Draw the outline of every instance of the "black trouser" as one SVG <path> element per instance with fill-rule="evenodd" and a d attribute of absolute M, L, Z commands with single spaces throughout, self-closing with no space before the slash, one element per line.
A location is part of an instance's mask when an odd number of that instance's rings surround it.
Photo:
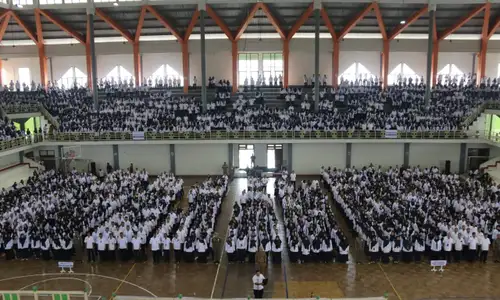
<path fill-rule="evenodd" d="M 175 255 L 173 256 L 175 256 L 175 260 L 176 262 L 180 262 L 182 257 L 182 251 L 180 250 L 174 250 Z"/>
<path fill-rule="evenodd" d="M 95 262 L 95 253 L 94 249 L 87 249 L 88 262 Z"/>
<path fill-rule="evenodd" d="M 115 250 L 108 250 L 107 256 L 108 255 L 107 259 L 110 261 L 115 261 L 116 259 Z"/>
<path fill-rule="evenodd" d="M 167 262 L 171 261 L 170 260 L 170 250 L 163 250 L 164 261 Z"/>
<path fill-rule="evenodd" d="M 378 262 L 379 258 L 379 252 L 370 252 L 370 258 L 371 262 Z"/>
<path fill-rule="evenodd" d="M 468 261 L 470 262 L 474 262 L 476 260 L 477 254 L 477 249 L 469 249 L 468 252 Z"/>
<path fill-rule="evenodd" d="M 488 253 L 488 251 L 481 251 L 480 254 L 480 261 L 484 263 L 487 261 Z"/>
<path fill-rule="evenodd" d="M 102 262 L 106 261 L 107 257 L 106 259 L 106 250 L 99 250 L 98 253 L 100 262 Z"/>
<path fill-rule="evenodd" d="M 249 263 L 255 263 L 255 258 L 256 254 L 257 253 L 253 252 L 248 251 Z"/>
<path fill-rule="evenodd" d="M 128 261 L 129 257 L 129 253 L 128 249 L 119 249 L 120 256 L 120 260 L 123 262 L 124 262 Z"/>
<path fill-rule="evenodd" d="M 259 299 L 263 298 L 264 290 L 262 289 L 260 290 L 253 290 L 254 292 L 254 297 L 255 299 Z"/>
<path fill-rule="evenodd" d="M 208 253 L 206 252 L 199 252 L 198 255 L 198 262 L 203 263 L 207 263 L 207 259 Z"/>
<path fill-rule="evenodd" d="M 462 258 L 462 250 L 455 250 L 454 253 L 454 261 L 456 262 L 460 262 Z"/>
<path fill-rule="evenodd" d="M 161 255 L 161 251 L 159 250 L 155 250 L 157 251 L 152 251 L 153 255 L 153 262 L 154 264 L 158 264 L 160 261 Z"/>
<path fill-rule="evenodd" d="M 446 259 L 448 263 L 451 263 L 452 261 L 452 252 L 450 251 L 444 251 L 445 261 Z"/>
<path fill-rule="evenodd" d="M 141 250 L 139 249 L 134 249 L 133 252 L 135 262 L 140 262 L 141 260 Z"/>

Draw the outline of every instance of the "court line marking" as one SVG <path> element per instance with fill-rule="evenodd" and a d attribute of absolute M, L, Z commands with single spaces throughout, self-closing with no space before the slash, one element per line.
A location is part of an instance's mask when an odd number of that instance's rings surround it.
<path fill-rule="evenodd" d="M 397 291 L 394 285 L 390 279 L 388 275 L 385 271 L 381 264 L 379 263 L 377 263 L 380 269 L 383 273 L 385 277 L 389 283 L 399 300 L 402 300 L 402 298 L 398 292 Z"/>
<path fill-rule="evenodd" d="M 123 280 L 122 279 L 120 283 L 117 287 L 112 294 L 108 299 L 114 299 L 113 294 L 117 294 L 118 291 L 123 284 L 131 273 L 134 268 L 136 265 L 136 263 L 134 263 L 131 267 L 126 275 Z"/>
<path fill-rule="evenodd" d="M 134 283 L 127 281 L 114 277 L 97 274 L 87 273 L 72 273 L 71 277 L 72 276 L 93 276 L 111 280 L 122 281 L 125 283 L 135 287 L 147 293 L 156 298 L 158 298 L 159 297 L 147 289 Z M 0 283 L 1 282 L 12 280 L 21 279 L 40 276 L 61 276 L 61 273 L 41 273 L 37 274 L 33 274 L 17 276 L 6 278 L 0 279 Z M 68 277 L 70 277 L 69 274 Z"/>
<path fill-rule="evenodd" d="M 86 283 L 89 287 L 89 291 L 88 295 L 89 297 L 92 293 L 92 286 L 89 282 L 79 278 L 65 277 L 55 277 L 57 278 L 52 278 L 46 279 L 29 284 L 19 289 L 19 291 L 21 291 L 30 287 L 30 286 L 34 286 L 45 282 L 57 280 L 75 280 L 80 281 Z"/>

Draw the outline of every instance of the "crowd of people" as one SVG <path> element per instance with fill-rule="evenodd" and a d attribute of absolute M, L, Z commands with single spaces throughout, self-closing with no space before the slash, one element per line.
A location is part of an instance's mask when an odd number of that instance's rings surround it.
<path fill-rule="evenodd" d="M 323 193 L 318 180 L 311 181 L 302 181 L 295 186 L 295 184 L 278 183 L 280 189 L 286 190 L 279 193 L 285 195 L 281 199 L 283 211 L 285 227 L 290 260 L 293 263 L 317 262 L 330 263 L 334 261 L 345 264 L 348 260 L 349 246 L 347 239 L 339 228 L 331 207 L 328 201 L 328 195 Z"/>
<path fill-rule="evenodd" d="M 145 259 L 146 240 L 156 230 L 158 222 L 164 219 L 171 206 L 171 202 L 178 200 L 182 195 L 182 181 L 169 174 L 163 174 L 155 182 L 150 184 L 148 173 L 144 170 L 121 170 L 112 172 L 100 178 L 88 173 L 80 173 L 73 171 L 65 175 L 51 170 L 40 173 L 35 172 L 26 182 L 22 181 L 7 190 L 3 189 L 0 194 L 0 215 L 1 249 L 6 252 L 6 260 L 15 259 L 42 258 L 46 260 L 82 260 L 86 249 L 88 261 L 95 262 L 97 257 L 100 261 L 115 260 L 118 254 L 119 259 L 125 261 L 133 257 L 139 261 Z"/>
<path fill-rule="evenodd" d="M 266 258 L 272 257 L 273 263 L 277 264 L 281 263 L 282 255 L 281 257 L 284 244 L 280 237 L 278 230 L 278 220 L 274 210 L 274 206 L 270 194 L 267 194 L 267 187 L 268 179 L 259 177 L 248 177 L 248 189 L 243 191 L 235 203 L 233 209 L 233 214 L 229 224 L 228 235 L 224 246 L 230 263 L 236 262 L 243 263 L 247 261 L 255 264 L 257 252 L 265 253 Z"/>
<path fill-rule="evenodd" d="M 459 262 L 465 260 L 486 262 L 490 248 L 494 250 L 493 261 L 500 262 L 500 225 L 498 221 L 500 209 L 500 192 L 495 184 L 486 176 L 478 176 L 463 178 L 456 174 L 445 174 L 436 167 L 429 168 L 409 167 L 411 168 L 393 167 L 386 170 L 371 165 L 361 168 L 348 168 L 344 170 L 321 167 L 321 175 L 326 185 L 330 186 L 334 198 L 355 233 L 359 236 L 366 246 L 366 252 L 372 262 L 394 263 L 403 262 L 420 262 L 426 257 L 432 260 L 446 259 L 450 263 Z"/>
<path fill-rule="evenodd" d="M 429 104 L 424 100 L 425 86 L 422 81 L 408 79 L 383 89 L 376 80 L 368 79 L 342 83 L 338 88 L 322 87 L 320 91 L 320 101 L 317 113 L 311 108 L 315 105 L 307 93 L 303 94 L 300 89 L 282 89 L 280 95 L 287 102 L 281 107 L 267 107 L 261 90 L 250 96 L 240 93 L 232 99 L 227 88 L 227 81 L 222 81 L 221 90 L 217 90 L 214 100 L 208 103 L 208 111 L 204 113 L 199 99 L 189 96 L 172 95 L 171 90 L 125 90 L 116 92 L 117 82 L 103 81 L 102 85 L 107 92 L 105 96 L 101 96 L 98 109 L 93 102 L 90 93 L 86 88 L 62 89 L 51 83 L 47 91 L 39 88 L 33 83 L 22 92 L 18 83 L 11 82 L 10 87 L 0 93 L 0 105 L 42 103 L 59 122 L 59 128 L 53 128 L 60 132 L 129 132 L 138 131 L 161 132 L 253 131 L 260 130 L 289 131 L 318 131 L 386 130 L 417 131 L 443 130 L 448 131 L 464 129 L 463 121 L 476 111 L 478 107 L 486 101 L 496 101 L 499 97 L 499 86 L 497 80 L 485 80 L 479 85 L 473 84 L 474 78 L 458 82 L 454 79 L 440 80 L 433 90 Z M 19 131 L 13 130 L 10 122 L 4 120 L 0 125 L 0 135 L 4 139 L 9 136 L 19 136 Z M 233 109 L 226 109 L 228 102 Z M 220 86 L 211 78 L 216 87 Z"/>

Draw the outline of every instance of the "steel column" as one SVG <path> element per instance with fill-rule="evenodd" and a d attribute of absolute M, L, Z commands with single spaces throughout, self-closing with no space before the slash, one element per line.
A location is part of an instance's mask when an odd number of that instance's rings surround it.
<path fill-rule="evenodd" d="M 118 170 L 120 169 L 119 156 L 119 146 L 117 145 L 113 145 L 113 166 L 114 170 Z"/>
<path fill-rule="evenodd" d="M 467 144 L 465 143 L 461 143 L 460 146 L 460 154 L 459 169 L 459 173 L 461 174 L 465 173 L 466 169 L 467 151 Z"/>
<path fill-rule="evenodd" d="M 174 174 L 176 173 L 176 165 L 175 160 L 176 162 L 175 151 L 175 144 L 170 144 L 169 146 L 170 168 L 170 172 Z"/>
<path fill-rule="evenodd" d="M 346 168 L 350 168 L 351 166 L 352 147 L 352 143 L 346 143 Z"/>
<path fill-rule="evenodd" d="M 288 166 L 288 170 L 291 172 L 293 169 L 293 163 L 292 165 L 293 157 L 293 143 L 289 143 L 288 146 L 287 152 Z"/>
<path fill-rule="evenodd" d="M 92 92 L 93 97 L 94 107 L 98 112 L 99 108 L 98 89 L 97 70 L 97 65 L 95 49 L 94 26 L 94 15 L 95 11 L 90 9 L 87 11 L 89 20 L 89 33 L 91 62 L 92 68 L 91 66 L 92 76 Z"/>
<path fill-rule="evenodd" d="M 408 143 L 404 143 L 404 156 L 403 167 L 407 167 L 409 166 L 410 150 L 410 144 Z"/>
<path fill-rule="evenodd" d="M 315 84 L 314 89 L 315 93 L 314 102 L 315 100 L 314 107 L 314 111 L 318 111 L 319 107 L 320 95 L 319 91 L 320 89 L 320 78 L 319 74 L 320 62 L 320 35 L 321 13 L 321 4 L 320 0 L 315 0 L 314 3 L 315 28 L 315 75 L 314 73 L 315 80 Z"/>
<path fill-rule="evenodd" d="M 199 4 L 200 16 L 200 20 L 199 18 L 200 26 L 200 37 L 201 59 L 201 93 L 203 112 L 206 112 L 207 108 L 207 89 L 206 84 L 207 86 L 206 69 L 206 62 L 205 27 L 205 22 L 206 8 L 204 4 Z"/>
<path fill-rule="evenodd" d="M 435 13 L 436 5 L 429 5 L 429 11 L 428 34 L 428 44 L 427 55 L 426 84 L 425 99 L 425 103 L 428 104 L 430 99 L 431 93 L 431 80 L 433 76 L 433 54 L 434 56 L 433 49 L 435 40 L 438 37 L 434 37 L 434 31 Z"/>

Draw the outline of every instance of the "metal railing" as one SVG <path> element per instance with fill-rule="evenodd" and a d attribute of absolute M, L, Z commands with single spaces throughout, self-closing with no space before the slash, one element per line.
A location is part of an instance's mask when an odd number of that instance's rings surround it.
<path fill-rule="evenodd" d="M 190 132 L 168 132 L 162 133 L 146 132 L 137 139 L 132 132 L 90 132 L 86 133 L 78 132 L 66 132 L 49 134 L 45 137 L 47 141 L 69 142 L 70 141 L 119 141 L 134 140 L 138 141 L 145 140 L 151 141 L 160 140 L 268 140 L 293 139 L 298 140 L 353 139 L 365 139 L 369 140 L 380 139 L 451 139 L 464 139 L 468 138 L 467 133 L 462 131 L 396 131 L 391 131 L 392 135 L 388 135 L 388 131 L 314 131 L 310 132 L 302 131 L 240 131 L 236 132 L 216 131 L 198 133 Z"/>
<path fill-rule="evenodd" d="M 9 140 L 4 141 L 0 141 L 0 151 L 4 151 L 13 149 L 38 143 L 43 141 L 43 138 L 41 134 L 34 134 L 34 135 L 23 137 L 21 137 Z"/>
<path fill-rule="evenodd" d="M 35 103 L 31 103 L 27 104 L 14 104 L 2 105 L 3 110 L 8 114 L 32 113 L 40 112 L 40 108 L 41 104 Z"/>

